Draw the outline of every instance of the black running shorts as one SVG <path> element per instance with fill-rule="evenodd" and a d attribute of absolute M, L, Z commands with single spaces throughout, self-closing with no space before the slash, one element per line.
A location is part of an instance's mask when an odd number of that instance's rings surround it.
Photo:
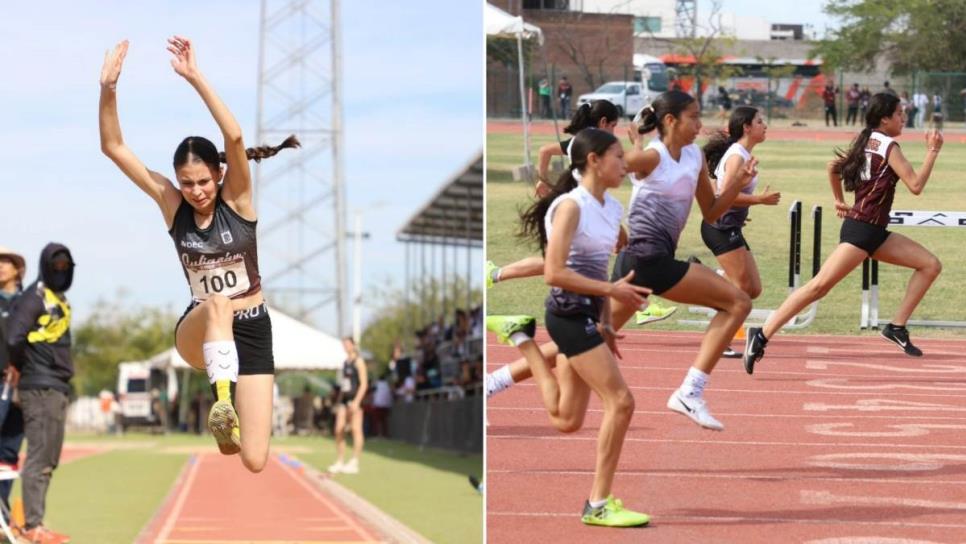
<path fill-rule="evenodd" d="M 236 311 L 234 315 L 232 329 L 239 360 L 239 375 L 274 374 L 274 365 L 272 327 L 270 316 L 264 303 L 252 308 Z M 193 302 L 187 308 L 176 324 L 175 331 L 187 315 L 198 303 Z"/>
<path fill-rule="evenodd" d="M 722 230 L 702 221 L 701 226 L 701 236 L 705 244 L 712 252 L 716 256 L 736 250 L 743 247 L 750 251 L 750 248 L 743 236 L 742 229 L 738 227 Z"/>
<path fill-rule="evenodd" d="M 557 345 L 560 353 L 568 357 L 576 356 L 595 348 L 605 342 L 597 327 L 598 320 L 587 315 L 581 314 L 570 316 L 561 316 L 551 313 L 548 309 L 545 313 L 545 324 L 550 337 Z"/>
<path fill-rule="evenodd" d="M 885 227 L 848 218 L 844 218 L 840 232 L 840 243 L 848 243 L 866 251 L 871 256 L 887 239 L 890 233 Z"/>
<path fill-rule="evenodd" d="M 612 281 L 617 281 L 627 275 L 631 270 L 635 271 L 632 283 L 636 285 L 646 287 L 652 290 L 653 294 L 659 295 L 675 286 L 686 274 L 690 266 L 687 262 L 676 260 L 672 255 L 666 255 L 653 258 L 643 259 L 630 254 L 625 251 L 621 251 L 616 258 L 612 274 Z"/>

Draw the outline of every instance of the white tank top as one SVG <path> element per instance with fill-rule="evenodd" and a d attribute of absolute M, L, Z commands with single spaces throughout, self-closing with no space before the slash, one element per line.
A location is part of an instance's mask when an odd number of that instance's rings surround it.
<path fill-rule="evenodd" d="M 573 200 L 580 209 L 579 223 L 573 236 L 566 263 L 567 267 L 584 276 L 597 280 L 606 281 L 609 258 L 616 244 L 623 212 L 623 208 L 617 199 L 605 192 L 603 204 L 583 187 L 578 185 L 575 189 L 556 198 L 551 204 L 544 218 L 546 232 L 549 239 L 552 232 L 553 217 L 557 207 L 565 200 Z M 558 315 L 569 315 L 586 314 L 595 318 L 599 316 L 603 298 L 566 291 L 558 287 L 553 287 L 546 301 L 547 309 Z"/>
<path fill-rule="evenodd" d="M 716 194 L 721 194 L 724 188 L 725 165 L 730 158 L 736 155 L 740 155 L 746 163 L 751 159 L 751 153 L 739 143 L 735 142 L 724 153 L 715 170 L 715 179 Z M 722 230 L 727 230 L 735 228 L 739 228 L 743 226 L 748 215 L 749 209 L 747 206 L 733 206 L 720 217 L 712 226 Z M 752 195 L 758 183 L 757 174 L 752 180 L 750 184 L 742 189 L 741 193 Z"/>
<path fill-rule="evenodd" d="M 686 225 L 703 162 L 703 153 L 697 145 L 691 144 L 682 148 L 679 160 L 674 160 L 660 138 L 654 138 L 645 149 L 654 149 L 660 154 L 660 163 L 643 181 L 632 178 L 633 187 L 629 207 L 629 244 L 626 251 L 641 258 L 651 258 L 666 255 L 674 255 L 680 235 Z"/>

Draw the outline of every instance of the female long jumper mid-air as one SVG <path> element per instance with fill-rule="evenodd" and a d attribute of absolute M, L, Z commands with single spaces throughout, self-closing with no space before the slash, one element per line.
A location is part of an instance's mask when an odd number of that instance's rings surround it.
<path fill-rule="evenodd" d="M 224 138 L 224 152 L 220 154 L 212 142 L 196 135 L 184 139 L 175 150 L 173 163 L 177 186 L 161 174 L 148 169 L 124 143 L 117 113 L 116 88 L 129 42 L 122 41 L 106 55 L 100 78 L 99 124 L 102 151 L 143 191 L 157 203 L 177 250 L 193 299 L 176 326 L 176 346 L 180 355 L 194 368 L 206 370 L 217 399 L 209 412 L 208 424 L 223 454 L 241 453 L 242 462 L 251 472 L 261 472 L 267 460 L 271 428 L 274 370 L 271 323 L 261 291 L 256 242 L 256 214 L 252 201 L 252 184 L 248 161 L 271 157 L 282 149 L 300 145 L 293 135 L 279 146 L 245 149 L 240 125 L 197 68 L 194 46 L 188 39 L 176 35 L 168 40 L 174 70 L 196 90 L 211 113 Z M 227 163 L 227 170 L 221 168 L 221 162 Z"/>

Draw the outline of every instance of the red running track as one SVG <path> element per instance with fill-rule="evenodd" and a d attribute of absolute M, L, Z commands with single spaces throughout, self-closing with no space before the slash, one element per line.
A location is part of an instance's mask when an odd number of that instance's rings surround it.
<path fill-rule="evenodd" d="M 139 538 L 138 543 L 163 544 L 293 543 L 308 544 L 362 542 L 378 542 L 374 531 L 323 492 L 302 473 L 284 464 L 273 454 L 262 473 L 252 474 L 245 470 L 237 456 L 224 456 L 217 453 L 207 453 L 191 457 L 174 488 L 159 512 Z"/>
<path fill-rule="evenodd" d="M 550 427 L 533 382 L 524 382 L 489 400 L 487 438 L 487 533 L 489 542 L 731 542 L 750 543 L 805 542 L 816 544 L 962 542 L 966 531 L 966 340 L 921 339 L 924 358 L 907 358 L 893 345 L 878 337 L 778 336 L 769 345 L 753 376 L 746 375 L 739 360 L 721 359 L 705 393 L 713 414 L 727 427 L 722 433 L 707 431 L 665 407 L 668 396 L 680 383 L 697 350 L 701 334 L 631 331 L 621 343 L 621 369 L 636 398 L 636 410 L 625 442 L 613 491 L 629 507 L 650 513 L 652 525 L 642 529 L 587 528 L 578 517 L 591 486 L 602 407 L 594 397 L 583 430 L 567 436 Z M 491 335 L 488 339 L 488 366 L 491 371 L 518 356 L 515 348 L 499 345 Z M 548 340 L 542 329 L 537 340 Z"/>

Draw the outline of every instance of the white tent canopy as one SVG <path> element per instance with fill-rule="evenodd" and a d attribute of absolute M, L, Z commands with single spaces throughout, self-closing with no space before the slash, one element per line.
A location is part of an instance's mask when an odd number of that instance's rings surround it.
<path fill-rule="evenodd" d="M 520 37 L 524 39 L 538 38 L 538 43 L 543 44 L 543 37 L 541 29 L 534 25 L 524 22 L 521 16 L 516 17 L 491 4 L 487 3 L 485 5 L 484 20 L 486 35 L 495 37 L 514 38 Z"/>
<path fill-rule="evenodd" d="M 530 154 L 530 146 L 527 105 L 522 47 L 522 40 L 537 39 L 539 45 L 543 45 L 543 35 L 541 29 L 534 25 L 524 22 L 522 17 L 514 16 L 489 3 L 485 3 L 484 24 L 487 36 L 502 38 L 513 38 L 517 40 L 520 96 L 521 102 L 521 115 L 524 132 L 524 146 L 525 163 L 528 177 L 531 169 Z"/>
<path fill-rule="evenodd" d="M 346 356 L 341 340 L 309 326 L 275 309 L 270 309 L 273 332 L 273 347 L 276 370 L 320 370 L 341 368 Z M 173 347 L 152 357 L 148 361 L 153 368 L 188 368 L 189 366 L 179 355 Z"/>

